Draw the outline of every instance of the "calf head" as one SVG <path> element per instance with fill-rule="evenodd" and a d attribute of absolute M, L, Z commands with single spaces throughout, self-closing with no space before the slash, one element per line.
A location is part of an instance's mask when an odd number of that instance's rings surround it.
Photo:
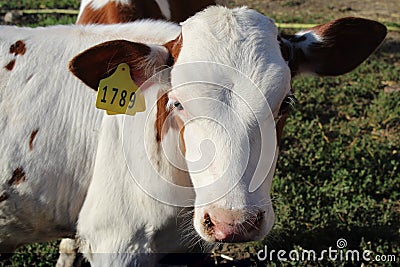
<path fill-rule="evenodd" d="M 241 242 L 260 239 L 266 235 L 273 225 L 274 217 L 270 195 L 271 182 L 277 158 L 278 143 L 287 114 L 286 99 L 292 95 L 290 78 L 304 72 L 319 75 L 339 75 L 354 69 L 374 51 L 386 36 L 386 28 L 377 22 L 358 18 L 345 18 L 315 27 L 292 36 L 279 36 L 278 31 L 272 20 L 248 8 L 227 9 L 222 7 L 211 7 L 182 23 L 180 35 L 163 46 L 148 45 L 119 40 L 108 42 L 89 49 L 71 60 L 70 70 L 90 87 L 96 88 L 100 79 L 104 78 L 121 63 L 126 62 L 131 66 L 131 76 L 140 85 L 161 66 L 171 66 L 170 77 L 170 89 L 157 104 L 157 109 L 168 113 L 169 118 L 178 123 L 163 125 L 167 120 L 162 118 L 154 125 L 158 134 L 154 141 L 162 143 L 162 126 L 180 125 L 182 139 L 184 143 L 183 156 L 196 194 L 193 224 L 198 234 L 206 241 Z M 153 90 L 149 87 L 142 90 Z"/>

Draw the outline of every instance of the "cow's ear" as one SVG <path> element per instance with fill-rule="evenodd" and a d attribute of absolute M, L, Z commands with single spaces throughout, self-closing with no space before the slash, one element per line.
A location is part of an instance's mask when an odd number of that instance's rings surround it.
<path fill-rule="evenodd" d="M 300 73 L 311 73 L 323 76 L 334 76 L 343 74 L 352 70 L 360 64 L 379 46 L 386 36 L 387 30 L 385 26 L 378 22 L 361 18 L 347 17 L 314 27 L 308 30 L 300 32 L 292 36 L 284 36 L 281 40 L 282 51 L 289 51 L 288 60 L 293 76 Z"/>
<path fill-rule="evenodd" d="M 97 91 L 100 80 L 110 76 L 116 69 L 119 64 L 126 63 L 130 66 L 131 72 L 131 76 L 137 85 L 141 85 L 157 71 L 159 71 L 161 66 L 166 66 L 170 60 L 171 56 L 167 48 L 163 46 L 153 45 L 149 45 L 122 40 L 115 40 L 99 44 L 84 51 L 72 59 L 69 64 L 70 71 L 87 85 Z"/>

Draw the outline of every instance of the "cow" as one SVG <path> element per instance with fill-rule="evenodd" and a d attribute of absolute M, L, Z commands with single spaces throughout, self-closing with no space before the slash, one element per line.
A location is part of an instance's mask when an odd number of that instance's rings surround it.
<path fill-rule="evenodd" d="M 83 0 L 80 5 L 80 9 L 77 20 L 77 24 L 110 24 L 131 22 L 140 19 L 149 19 L 147 18 L 166 20 L 177 22 L 181 22 L 210 5 L 222 5 L 226 6 L 229 2 L 226 0 L 116 0 L 114 1 L 110 0 L 106 1 L 102 0 Z"/>
<path fill-rule="evenodd" d="M 126 23 L 142 19 L 159 19 L 177 22 L 181 22 L 210 5 L 222 5 L 227 6 L 228 0 L 202 0 L 198 1 L 178 0 L 130 0 L 107 1 L 97 0 L 82 0 L 76 23 L 81 25 L 90 24 L 107 24 Z M 60 243 L 60 257 L 58 261 L 58 267 L 62 266 L 66 267 L 71 265 L 77 258 L 76 253 L 72 253 L 77 246 L 73 239 L 67 238 Z"/>
<path fill-rule="evenodd" d="M 285 100 L 292 97 L 291 79 L 301 73 L 334 76 L 351 71 L 367 58 L 385 38 L 387 28 L 378 22 L 352 17 L 335 20 L 283 38 L 272 20 L 253 10 L 244 7 L 232 9 L 214 6 L 196 14 L 180 25 L 169 22 L 147 20 L 115 25 L 73 25 L 31 29 L 6 26 L 0 28 L 0 78 L 0 149 L 0 251 L 12 251 L 19 245 L 56 239 L 77 233 L 80 249 L 93 266 L 155 266 L 164 253 L 185 252 L 198 243 L 244 242 L 262 239 L 272 228 L 274 216 L 270 195 L 271 183 L 278 155 L 278 144 L 288 112 Z M 107 88 L 117 102 L 135 109 L 135 95 L 144 97 L 144 105 L 133 113 L 120 114 L 95 108 L 96 94 L 98 101 L 106 100 Z M 129 96 L 111 84 L 104 84 L 114 76 L 139 88 Z"/>

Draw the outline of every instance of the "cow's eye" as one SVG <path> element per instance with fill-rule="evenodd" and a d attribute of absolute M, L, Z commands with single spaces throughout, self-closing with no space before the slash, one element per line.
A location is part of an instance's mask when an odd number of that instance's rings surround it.
<path fill-rule="evenodd" d="M 181 111 L 184 110 L 184 109 L 181 103 L 177 101 L 176 100 L 173 104 L 176 109 Z"/>

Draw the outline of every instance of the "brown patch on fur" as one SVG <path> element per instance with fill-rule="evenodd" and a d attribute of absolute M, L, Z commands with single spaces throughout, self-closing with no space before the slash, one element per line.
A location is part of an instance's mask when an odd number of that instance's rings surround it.
<path fill-rule="evenodd" d="M 140 86 L 149 77 L 146 77 L 143 67 L 143 63 L 151 52 L 150 47 L 144 44 L 131 42 L 124 40 L 115 40 L 99 44 L 81 53 L 71 60 L 69 66 L 70 71 L 87 85 L 96 91 L 98 90 L 99 81 L 111 75 L 120 63 L 128 63 L 131 69 L 131 75 L 137 85 Z"/>
<path fill-rule="evenodd" d="M 162 14 L 158 6 L 154 1 L 136 1 L 135 4 L 132 3 L 128 5 L 120 4 L 116 3 L 113 1 L 108 2 L 106 5 L 99 9 L 95 9 L 91 7 L 91 4 L 87 5 L 78 20 L 76 24 L 112 24 L 129 22 L 134 21 L 138 19 L 150 18 L 157 19 L 165 19 Z"/>
<path fill-rule="evenodd" d="M 167 110 L 167 104 L 169 99 L 168 97 L 168 93 L 164 92 L 162 96 L 158 95 L 157 106 L 157 112 L 155 124 L 156 132 L 156 141 L 161 142 L 164 136 L 168 131 L 171 128 L 179 132 L 179 139 L 180 137 L 179 147 L 183 155 L 185 155 L 186 151 L 184 136 L 184 132 L 185 128 L 184 123 L 178 116 L 170 116 L 171 110 Z"/>
<path fill-rule="evenodd" d="M 24 42 L 20 40 L 19 40 L 13 44 L 10 48 L 10 53 L 16 55 L 14 56 L 20 55 L 24 55 L 26 51 L 26 47 Z"/>
<path fill-rule="evenodd" d="M 8 185 L 11 186 L 16 186 L 25 181 L 26 179 L 26 175 L 24 171 L 21 167 L 19 167 L 15 170 L 14 171 L 12 177 L 8 182 Z"/>
<path fill-rule="evenodd" d="M 33 143 L 35 138 L 37 134 L 39 129 L 37 129 L 33 131 L 32 132 L 30 136 L 29 145 L 30 152 L 31 151 L 33 150 Z"/>
<path fill-rule="evenodd" d="M 2 202 L 8 199 L 8 195 L 4 194 L 1 194 L 3 195 L 0 195 L 0 202 Z"/>
<path fill-rule="evenodd" d="M 156 141 L 160 143 L 164 135 L 168 129 L 168 127 L 164 127 L 164 125 L 168 116 L 169 116 L 170 112 L 171 111 L 167 110 L 168 97 L 167 93 L 163 93 L 163 95 L 159 96 L 158 100 L 157 101 L 157 112 L 155 124 L 156 132 Z"/>
<path fill-rule="evenodd" d="M 113 1 L 111 1 L 101 8 L 97 9 L 92 8 L 91 4 L 87 5 L 77 21 L 77 24 L 110 24 L 130 22 L 135 20 L 148 18 L 155 19 L 168 19 L 163 16 L 163 14 L 155 0 L 146 0 L 142 1 L 136 1 L 127 5 L 117 4 Z M 181 22 L 192 16 L 196 13 L 211 5 L 215 5 L 215 0 L 199 0 L 195 1 L 179 0 L 168 0 L 171 13 L 171 21 L 177 22 Z"/>
<path fill-rule="evenodd" d="M 385 38 L 387 31 L 384 25 L 375 21 L 359 18 L 351 17 L 343 18 L 321 25 L 309 29 L 322 38 L 323 42 L 317 42 L 307 48 L 307 53 L 301 52 L 301 59 L 297 61 L 302 63 L 306 70 L 314 72 L 320 75 L 331 76 L 337 76 L 351 71 L 364 61 L 381 43 Z"/>
<path fill-rule="evenodd" d="M 176 62 L 180 53 L 182 46 L 182 33 L 175 39 L 170 41 L 163 45 L 168 49 L 168 50 L 172 58 L 172 62 L 168 62 L 168 65 L 171 66 Z"/>
<path fill-rule="evenodd" d="M 14 68 L 16 61 L 14 58 L 13 60 L 12 60 L 6 65 L 3 67 L 9 71 L 12 71 L 13 67 Z"/>

